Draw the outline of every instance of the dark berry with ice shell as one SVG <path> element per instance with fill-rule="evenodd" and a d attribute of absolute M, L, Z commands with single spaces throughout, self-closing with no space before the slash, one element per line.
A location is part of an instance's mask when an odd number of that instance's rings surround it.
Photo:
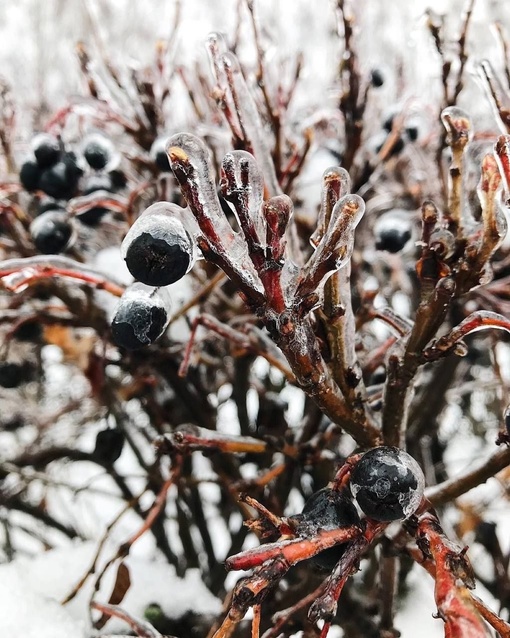
<path fill-rule="evenodd" d="M 45 254 L 58 254 L 65 250 L 70 244 L 74 234 L 73 226 L 65 212 L 58 210 L 51 210 L 45 212 L 37 217 L 30 226 L 30 233 L 35 246 L 40 253 Z"/>
<path fill-rule="evenodd" d="M 139 217 L 126 236 L 122 245 L 122 252 L 128 268 L 135 279 L 149 286 L 166 286 L 176 282 L 184 276 L 192 266 L 194 255 L 194 244 L 191 236 L 179 219 L 171 215 L 171 209 L 163 203 L 157 203 L 147 209 L 143 215 Z"/>
<path fill-rule="evenodd" d="M 82 170 L 78 166 L 74 153 L 65 153 L 62 157 L 61 161 L 43 171 L 40 177 L 39 184 L 39 188 L 48 195 L 56 199 L 68 199 L 74 196 L 76 192 L 79 180 L 82 174 Z"/>
<path fill-rule="evenodd" d="M 425 482 L 422 470 L 414 458 L 399 448 L 386 446 L 382 446 L 367 451 L 351 471 L 350 484 L 351 492 L 366 516 L 375 520 L 388 522 L 408 518 L 418 509 L 422 500 Z"/>
<path fill-rule="evenodd" d="M 379 69 L 375 68 L 371 70 L 370 75 L 370 79 L 372 86 L 376 88 L 380 88 L 384 83 L 384 75 Z"/>
<path fill-rule="evenodd" d="M 87 178 L 82 186 L 82 195 L 86 196 L 99 191 L 104 191 L 106 194 L 113 191 L 113 187 L 111 177 L 107 174 L 101 175 L 92 175 Z M 80 213 L 75 217 L 83 224 L 89 226 L 96 226 L 109 211 L 109 209 L 99 206 L 95 206 Z"/>
<path fill-rule="evenodd" d="M 301 536 L 308 537 L 316 535 L 319 530 L 332 530 L 354 526 L 361 527 L 359 515 L 353 503 L 344 493 L 326 487 L 312 494 L 306 503 L 301 514 L 296 517 L 299 521 L 296 532 Z M 345 543 L 324 550 L 312 558 L 312 562 L 318 567 L 328 570 L 332 570 L 345 551 L 346 545 Z"/>
<path fill-rule="evenodd" d="M 1 387 L 10 389 L 15 388 L 22 384 L 26 380 L 25 367 L 20 363 L 2 361 L 4 362 L 0 362 L 0 385 Z"/>
<path fill-rule="evenodd" d="M 396 253 L 400 252 L 411 238 L 412 234 L 412 225 L 409 212 L 401 211 L 391 211 L 382 215 L 377 221 L 374 226 L 375 246 L 377 250 L 383 250 L 392 253 Z"/>
<path fill-rule="evenodd" d="M 144 292 L 137 290 L 136 285 L 126 291 L 121 299 L 111 325 L 112 337 L 117 346 L 130 350 L 136 350 L 154 343 L 163 333 L 168 323 L 169 318 L 167 305 L 159 295 L 157 289 L 151 292 Z"/>
<path fill-rule="evenodd" d="M 20 181 L 23 187 L 28 191 L 32 191 L 38 189 L 41 176 L 41 169 L 39 165 L 33 160 L 26 160 L 22 165 L 20 171 Z"/>
<path fill-rule="evenodd" d="M 101 170 L 105 168 L 111 160 L 113 155 L 113 146 L 110 140 L 101 135 L 90 135 L 85 141 L 83 149 L 83 154 L 89 166 L 95 170 Z"/>
<path fill-rule="evenodd" d="M 59 160 L 61 156 L 61 145 L 57 137 L 47 133 L 42 133 L 35 136 L 32 141 L 32 148 L 37 164 L 41 169 L 48 168 L 56 164 Z"/>
<path fill-rule="evenodd" d="M 168 156 L 166 152 L 166 148 L 167 138 L 157 138 L 153 144 L 150 150 L 150 156 L 160 171 L 166 173 L 170 173 L 171 169 L 169 160 Z"/>

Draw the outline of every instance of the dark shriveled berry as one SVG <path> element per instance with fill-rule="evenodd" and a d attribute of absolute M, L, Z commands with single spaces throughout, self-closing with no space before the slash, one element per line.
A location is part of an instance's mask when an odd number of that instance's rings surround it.
<path fill-rule="evenodd" d="M 350 485 L 351 491 L 363 512 L 370 518 L 379 521 L 390 521 L 408 518 L 416 511 L 422 500 L 425 483 L 423 473 L 417 462 L 410 455 L 396 447 L 381 446 L 366 452 L 351 472 Z"/>
<path fill-rule="evenodd" d="M 134 294 L 129 289 L 122 297 L 111 325 L 113 341 L 119 346 L 132 351 L 152 344 L 163 334 L 168 322 L 168 313 L 161 300 L 157 298 L 156 294 L 143 296 Z"/>
<path fill-rule="evenodd" d="M 23 364 L 12 362 L 4 362 L 0 362 L 0 386 L 6 388 L 15 388 L 22 384 L 26 380 L 26 372 Z"/>
<path fill-rule="evenodd" d="M 383 250 L 392 253 L 397 253 L 403 249 L 412 236 L 412 229 L 410 213 L 398 210 L 399 211 L 390 211 L 382 215 L 377 221 L 374 227 L 375 243 L 376 250 Z"/>
<path fill-rule="evenodd" d="M 330 530 L 361 525 L 356 508 L 349 498 L 341 492 L 326 487 L 314 493 L 307 501 L 300 516 L 297 531 L 300 536 L 308 537 L 314 535 L 320 530 Z M 324 550 L 312 558 L 312 562 L 319 567 L 330 570 L 334 567 L 345 551 L 346 544 L 341 544 Z"/>

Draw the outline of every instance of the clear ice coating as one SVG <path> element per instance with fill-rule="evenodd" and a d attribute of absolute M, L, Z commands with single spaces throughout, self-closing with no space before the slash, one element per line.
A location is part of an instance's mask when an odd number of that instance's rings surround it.
<path fill-rule="evenodd" d="M 327 227 L 333 222 L 333 218 L 329 220 L 327 225 L 326 220 L 327 211 L 335 201 L 331 202 L 332 195 L 337 201 L 350 192 L 351 183 L 349 174 L 346 170 L 340 167 L 330 167 L 324 171 L 322 178 L 322 186 L 321 203 L 317 225 L 315 230 L 310 237 L 310 243 L 316 248 L 326 231 Z"/>
<path fill-rule="evenodd" d="M 267 135 L 256 104 L 247 86 L 236 57 L 231 53 L 224 53 L 221 58 L 226 74 L 229 79 L 229 84 L 234 92 L 233 97 L 241 126 L 247 136 L 247 140 L 251 145 L 255 156 L 261 167 L 265 182 L 270 195 L 274 196 L 282 193 L 277 179 L 267 140 Z"/>
<path fill-rule="evenodd" d="M 441 113 L 441 120 L 448 134 L 448 144 L 454 144 L 461 139 L 466 143 L 472 138 L 472 128 L 470 115 L 464 110 L 455 106 L 451 106 L 444 109 Z"/>
<path fill-rule="evenodd" d="M 172 168 L 178 179 L 184 180 L 191 192 L 191 197 L 196 197 L 198 201 L 188 202 L 200 229 L 200 233 L 211 245 L 217 254 L 228 260 L 236 271 L 239 277 L 248 282 L 250 286 L 260 292 L 264 290 L 251 261 L 248 256 L 247 246 L 243 238 L 232 229 L 221 207 L 213 178 L 213 172 L 210 152 L 206 145 L 197 137 L 190 134 L 182 133 L 173 136 L 168 140 L 167 150 Z"/>
<path fill-rule="evenodd" d="M 226 154 L 222 163 L 223 174 L 222 187 L 225 181 L 224 192 L 226 196 L 236 194 L 244 198 L 244 203 L 248 211 L 250 220 L 255 230 L 261 245 L 265 245 L 266 228 L 261 209 L 263 200 L 263 176 L 253 155 L 245 151 L 233 151 Z M 237 219 L 243 228 L 242 220 Z"/>

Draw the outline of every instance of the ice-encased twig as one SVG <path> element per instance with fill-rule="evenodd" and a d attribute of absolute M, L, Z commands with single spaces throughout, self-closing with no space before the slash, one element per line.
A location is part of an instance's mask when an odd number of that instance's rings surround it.
<path fill-rule="evenodd" d="M 239 120 L 247 137 L 246 141 L 251 148 L 259 164 L 260 164 L 269 196 L 278 195 L 282 192 L 277 179 L 274 164 L 266 140 L 265 127 L 261 119 L 255 102 L 248 88 L 242 73 L 236 56 L 231 53 L 226 53 L 221 57 Z"/>
<path fill-rule="evenodd" d="M 317 248 L 303 268 L 296 291 L 296 299 L 298 303 L 315 293 L 329 275 L 344 266 L 351 257 L 354 243 L 354 231 L 364 213 L 365 207 L 364 201 L 357 195 L 346 195 L 335 204 L 332 213 L 332 221 L 326 233 L 320 242 Z"/>
<path fill-rule="evenodd" d="M 20 292 L 33 283 L 42 279 L 58 276 L 79 280 L 96 288 L 105 290 L 116 296 L 121 296 L 125 288 L 121 283 L 99 271 L 67 257 L 51 255 L 49 256 L 38 256 L 16 259 L 11 259 L 0 262 L 0 279 L 6 288 L 14 292 Z"/>
<path fill-rule="evenodd" d="M 167 151 L 172 169 L 188 205 L 196 220 L 202 234 L 197 240 L 200 249 L 230 277 L 248 297 L 252 303 L 264 304 L 263 288 L 257 273 L 248 255 L 246 243 L 239 235 L 235 233 L 227 220 L 219 202 L 214 182 L 209 150 L 200 139 L 190 134 L 182 133 L 170 138 L 167 145 Z"/>
<path fill-rule="evenodd" d="M 261 210 L 263 198 L 263 178 L 255 158 L 250 153 L 243 151 L 232 151 L 223 157 L 221 185 L 222 195 L 233 204 L 238 220 L 250 253 L 255 249 L 264 247 L 265 235 L 265 225 Z"/>

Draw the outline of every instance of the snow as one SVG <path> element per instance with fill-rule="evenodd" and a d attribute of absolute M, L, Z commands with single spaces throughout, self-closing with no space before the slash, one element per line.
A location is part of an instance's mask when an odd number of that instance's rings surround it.
<path fill-rule="evenodd" d="M 20 558 L 7 565 L 0 566 L 0 597 L 1 603 L 0 626 L 0 635 L 12 638 L 79 638 L 89 636 L 91 631 L 88 608 L 89 601 L 93 592 L 93 579 L 89 579 L 77 596 L 64 607 L 59 602 L 68 595 L 75 585 L 87 571 L 91 564 L 97 548 L 97 543 L 88 542 L 44 553 L 34 558 Z M 197 569 L 188 570 L 184 578 L 177 578 L 173 566 L 143 558 L 129 557 L 125 560 L 130 572 L 132 585 L 122 603 L 122 609 L 141 619 L 148 604 L 157 603 L 169 618 L 177 618 L 194 609 L 198 599 L 202 613 L 219 614 L 222 603 L 207 590 Z M 111 591 L 116 570 L 112 568 L 105 578 L 97 597 L 101 601 L 105 600 Z M 106 627 L 109 633 L 121 633 L 126 630 L 126 625 L 120 620 L 111 618 Z"/>

